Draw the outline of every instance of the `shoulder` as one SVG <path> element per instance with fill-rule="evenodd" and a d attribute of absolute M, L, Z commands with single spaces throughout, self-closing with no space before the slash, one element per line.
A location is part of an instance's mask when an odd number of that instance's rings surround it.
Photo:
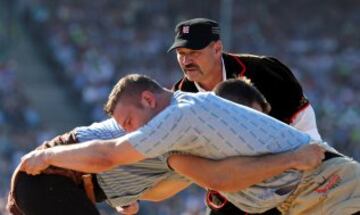
<path fill-rule="evenodd" d="M 190 92 L 176 91 L 178 92 L 174 92 L 174 98 L 176 102 L 172 103 L 175 104 L 181 107 L 185 105 L 194 106 L 195 106 L 201 103 L 204 103 L 205 100 L 211 97 L 213 97 L 216 95 L 212 92 L 198 92 L 196 93 Z"/>
<path fill-rule="evenodd" d="M 263 56 L 248 54 L 223 53 L 223 58 L 227 74 L 227 77 L 231 77 L 243 76 L 248 74 L 248 72 L 260 70 L 262 70 L 264 66 L 263 59 L 268 57 Z"/>
<path fill-rule="evenodd" d="M 163 111 L 162 117 L 167 118 L 169 118 L 186 121 L 191 118 L 194 114 L 198 114 L 199 111 L 203 111 L 206 107 L 214 94 L 213 92 L 201 92 L 195 93 L 179 91 L 175 91 L 174 94 L 173 102 Z M 171 115 L 171 117 L 167 116 L 165 115 Z"/>
<path fill-rule="evenodd" d="M 251 54 L 247 53 L 224 53 L 223 56 L 224 60 L 231 61 L 241 60 L 244 63 L 259 63 L 264 62 L 281 63 L 282 65 L 281 61 L 276 58 L 272 56 L 260 55 Z"/>
<path fill-rule="evenodd" d="M 213 92 L 205 92 L 191 93 L 179 92 L 179 93 L 176 97 L 178 104 L 179 111 L 180 111 L 184 114 L 189 116 L 203 112 L 208 110 L 210 105 L 218 101 L 220 97 L 216 96 Z"/>
<path fill-rule="evenodd" d="M 284 76 L 292 76 L 292 72 L 288 67 L 275 57 L 269 56 L 265 56 L 249 54 L 244 54 L 224 53 L 223 56 L 225 64 L 227 70 L 234 70 L 239 71 L 241 69 L 240 76 L 247 76 L 251 79 L 255 78 L 255 76 L 260 75 L 274 74 Z"/>

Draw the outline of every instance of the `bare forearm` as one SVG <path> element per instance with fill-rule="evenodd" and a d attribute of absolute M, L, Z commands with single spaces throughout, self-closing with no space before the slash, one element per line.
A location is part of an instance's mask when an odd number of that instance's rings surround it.
<path fill-rule="evenodd" d="M 217 161 L 189 155 L 179 155 L 179 154 L 170 156 L 168 161 L 171 167 L 177 171 L 177 172 L 186 176 L 201 186 L 221 191 L 235 192 L 260 182 L 266 179 L 277 175 L 291 168 L 304 171 L 310 170 L 318 166 L 323 161 L 325 150 L 320 144 L 306 144 L 292 152 L 288 152 L 280 154 L 254 157 L 241 157 L 241 156 L 229 158 Z"/>
<path fill-rule="evenodd" d="M 259 157 L 235 157 L 217 161 L 189 155 L 174 155 L 169 158 L 169 163 L 172 168 L 179 173 L 185 175 L 199 185 L 203 187 L 221 191 L 234 192 L 243 189 L 260 182 L 266 179 L 277 175 L 287 170 L 293 166 L 290 155 L 291 154 L 284 154 L 263 156 Z"/>
<path fill-rule="evenodd" d="M 35 150 L 23 156 L 20 165 L 20 170 L 32 175 L 38 174 L 51 165 L 83 172 L 96 173 L 110 169 L 116 166 L 130 164 L 145 159 L 144 155 L 139 152 L 127 141 L 127 136 L 120 137 L 122 138 L 107 140 L 99 140 L 84 142 L 80 144 L 60 146 L 42 150 Z"/>
<path fill-rule="evenodd" d="M 219 191 L 235 192 L 261 182 L 267 179 L 278 175 L 287 170 L 294 167 L 294 162 L 292 162 L 291 153 L 283 153 L 285 154 L 269 155 L 257 157 L 236 157 L 229 159 L 224 160 L 217 166 L 215 174 L 225 177 L 219 177 L 217 183 Z"/>
<path fill-rule="evenodd" d="M 191 184 L 191 183 L 187 181 L 173 180 L 165 180 L 161 181 L 141 196 L 141 200 L 156 201 L 156 202 L 161 201 L 162 201 L 173 196 L 187 187 Z"/>
<path fill-rule="evenodd" d="M 112 157 L 111 153 L 113 150 L 115 145 L 114 142 L 109 141 L 99 144 L 95 141 L 91 141 L 85 143 L 68 146 L 60 146 L 45 150 L 45 162 L 50 165 L 79 171 L 84 172 L 96 173 L 110 169 L 116 165 L 111 158 Z"/>

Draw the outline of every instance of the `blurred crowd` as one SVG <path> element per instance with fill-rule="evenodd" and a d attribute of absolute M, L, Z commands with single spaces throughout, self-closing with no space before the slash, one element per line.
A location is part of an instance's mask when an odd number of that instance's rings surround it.
<path fill-rule="evenodd" d="M 16 75 L 16 64 L 12 61 L 0 62 L 0 143 L 0 188 L 0 214 L 5 214 L 5 204 L 10 182 L 11 175 L 18 163 L 22 155 L 33 149 L 39 144 L 55 135 L 53 132 L 45 127 L 41 122 L 39 115 L 33 107 L 26 94 L 22 85 L 22 82 L 19 81 Z"/>
<path fill-rule="evenodd" d="M 128 73 L 142 73 L 151 76 L 167 87 L 171 86 L 182 74 L 177 64 L 175 55 L 166 52 L 173 39 L 173 30 L 176 23 L 184 19 L 202 16 L 221 21 L 221 0 L 207 2 L 182 0 L 178 1 L 154 0 L 150 4 L 140 0 L 128 1 L 105 0 L 101 1 L 67 0 L 57 1 L 31 0 L 26 13 L 30 30 L 35 30 L 43 45 L 47 47 L 60 70 L 71 86 L 79 93 L 82 103 L 89 107 L 92 120 L 97 121 L 105 118 L 102 108 L 113 85 L 120 77 Z M 289 66 L 300 81 L 316 112 L 320 133 L 327 142 L 346 154 L 360 161 L 360 28 L 360 2 L 355 0 L 315 2 L 309 0 L 290 2 L 282 0 L 250 1 L 232 1 L 232 13 L 231 32 L 222 32 L 231 34 L 231 41 L 227 50 L 233 52 L 250 53 L 275 56 Z M 30 146 L 22 142 L 33 135 L 32 129 L 41 123 L 35 112 L 28 103 L 26 98 L 22 93 L 11 65 L 0 64 L 0 131 L 1 175 L 10 170 L 17 161 L 19 152 L 26 151 Z M 156 206 L 148 203 L 143 204 L 142 214 L 172 214 L 195 215 L 203 211 L 202 192 L 196 188 L 192 188 L 176 197 Z M 19 126 L 24 127 L 26 132 L 18 136 Z M 2 179 L 0 183 L 8 183 Z M 13 144 L 16 140 L 20 144 Z"/>

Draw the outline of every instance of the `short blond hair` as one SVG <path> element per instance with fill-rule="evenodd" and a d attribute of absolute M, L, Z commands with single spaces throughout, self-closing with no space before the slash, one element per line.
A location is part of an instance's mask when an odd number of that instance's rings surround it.
<path fill-rule="evenodd" d="M 155 93 L 161 91 L 162 87 L 154 80 L 147 76 L 139 74 L 131 74 L 125 76 L 119 80 L 112 90 L 104 107 L 104 111 L 111 117 L 113 114 L 116 105 L 120 100 L 125 98 L 129 98 L 136 102 L 140 95 L 143 91 L 148 90 Z"/>
<path fill-rule="evenodd" d="M 269 113 L 271 110 L 271 106 L 263 95 L 252 83 L 251 80 L 245 77 L 239 77 L 235 79 L 230 79 L 220 83 L 216 86 L 214 90 L 215 94 L 219 96 L 234 102 L 247 106 L 251 107 L 254 102 L 258 103 L 261 107 L 264 113 Z"/>

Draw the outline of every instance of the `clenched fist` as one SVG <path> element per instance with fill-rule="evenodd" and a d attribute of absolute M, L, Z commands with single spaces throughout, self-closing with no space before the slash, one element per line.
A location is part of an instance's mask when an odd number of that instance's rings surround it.
<path fill-rule="evenodd" d="M 20 167 L 20 171 L 23 171 L 31 175 L 35 175 L 39 174 L 49 166 L 46 161 L 46 150 L 35 150 L 25 155 L 21 158 Z"/>
<path fill-rule="evenodd" d="M 293 161 L 295 162 L 294 167 L 295 169 L 302 170 L 304 171 L 313 169 L 320 165 L 325 156 L 325 148 L 323 147 L 319 144 L 309 144 L 301 147 L 295 151 L 293 153 Z"/>

